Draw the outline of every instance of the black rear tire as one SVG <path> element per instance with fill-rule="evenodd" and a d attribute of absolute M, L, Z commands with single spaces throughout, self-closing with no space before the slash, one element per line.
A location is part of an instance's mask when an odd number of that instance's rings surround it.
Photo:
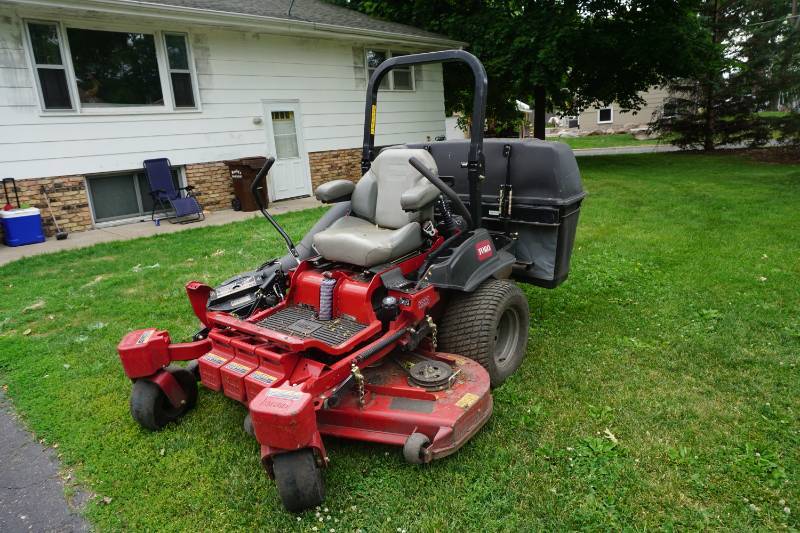
<path fill-rule="evenodd" d="M 500 386 L 521 364 L 525 356 L 529 329 L 529 311 L 527 298 L 517 285 L 507 280 L 488 279 L 472 293 L 455 295 L 448 304 L 438 326 L 438 349 L 444 352 L 462 355 L 471 358 L 483 366 L 489 374 L 492 388 Z"/>
<path fill-rule="evenodd" d="M 198 391 L 194 375 L 187 369 L 175 367 L 169 367 L 165 370 L 170 372 L 177 380 L 187 397 L 184 405 L 177 407 L 173 407 L 164 393 L 155 383 L 147 380 L 138 380 L 134 382 L 130 400 L 130 411 L 132 416 L 142 427 L 156 432 L 171 422 L 176 421 L 196 405 Z"/>
<path fill-rule="evenodd" d="M 310 447 L 296 451 L 283 453 L 273 456 L 272 460 L 274 477 L 279 495 L 285 508 L 292 512 L 300 512 L 304 510 L 321 504 L 324 499 L 325 491 L 322 469 L 318 465 L 313 451 Z"/>

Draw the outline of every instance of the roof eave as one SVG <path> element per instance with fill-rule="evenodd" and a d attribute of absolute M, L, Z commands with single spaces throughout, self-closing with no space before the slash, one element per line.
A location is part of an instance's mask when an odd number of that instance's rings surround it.
<path fill-rule="evenodd" d="M 78 2 L 65 0 L 6 0 L 12 3 L 23 5 L 63 9 L 86 9 L 106 13 L 165 18 L 186 22 L 209 25 L 235 26 L 299 35 L 306 34 L 342 38 L 346 36 L 359 38 L 361 40 L 381 40 L 392 41 L 402 44 L 436 48 L 464 48 L 467 43 L 442 37 L 432 37 L 378 30 L 304 21 L 267 16 L 246 14 L 207 9 L 167 5 L 139 0 L 82 0 Z"/>

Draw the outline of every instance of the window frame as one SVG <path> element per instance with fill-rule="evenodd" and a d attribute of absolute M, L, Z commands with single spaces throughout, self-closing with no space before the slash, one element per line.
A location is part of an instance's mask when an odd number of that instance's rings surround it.
<path fill-rule="evenodd" d="M 71 115 L 77 113 L 77 103 L 74 79 L 74 74 L 68 51 L 64 46 L 66 41 L 63 37 L 63 28 L 59 21 L 36 19 L 23 19 L 22 23 L 25 37 L 25 48 L 39 105 L 40 112 L 50 114 L 67 114 Z M 62 64 L 60 68 L 54 65 L 41 65 L 37 63 L 34 50 L 32 36 L 30 32 L 30 24 L 46 25 L 55 27 Z M 44 99 L 44 94 L 38 72 L 38 68 L 45 68 L 64 71 L 71 107 L 67 109 L 47 109 Z"/>
<path fill-rule="evenodd" d="M 597 124 L 609 124 L 614 122 L 614 112 L 613 105 L 608 106 L 597 109 Z M 606 121 L 600 121 L 600 113 L 605 110 L 610 110 L 610 119 Z"/>
<path fill-rule="evenodd" d="M 366 74 L 366 79 L 368 84 L 371 77 L 371 70 L 376 70 L 369 66 L 367 56 L 368 51 L 383 52 L 386 56 L 386 60 L 390 59 L 395 56 L 395 52 L 399 55 L 405 55 L 412 54 L 413 52 L 397 49 L 393 50 L 389 48 L 373 47 L 365 47 L 363 55 Z M 405 89 L 403 88 L 399 89 L 395 88 L 394 77 L 394 70 L 389 71 L 388 76 L 389 80 L 388 87 L 380 90 L 388 91 L 405 92 L 407 93 L 416 91 L 416 70 L 414 65 L 410 65 L 408 66 L 411 76 L 411 89 Z"/>
<path fill-rule="evenodd" d="M 161 31 L 161 37 L 163 41 L 164 53 L 167 71 L 167 76 L 169 84 L 173 110 L 178 112 L 199 110 L 200 105 L 199 92 L 197 85 L 197 76 L 195 70 L 195 64 L 190 42 L 190 37 L 188 32 L 167 31 Z M 177 107 L 175 99 L 175 94 L 172 79 L 172 73 L 189 73 L 192 86 L 192 90 L 194 103 L 194 107 Z M 183 36 L 186 47 L 188 69 L 173 69 L 169 63 L 169 58 L 166 47 L 166 38 L 171 35 Z"/>
<path fill-rule="evenodd" d="M 136 23 L 110 23 L 94 24 L 68 19 L 46 19 L 22 18 L 26 40 L 25 47 L 29 62 L 29 67 L 39 101 L 39 116 L 111 115 L 120 115 L 190 113 L 202 112 L 202 106 L 199 96 L 198 80 L 189 31 L 175 31 L 158 29 L 154 30 Z M 76 77 L 67 32 L 69 28 L 100 31 L 149 34 L 153 36 L 160 84 L 164 102 L 163 106 L 100 106 L 96 107 L 82 106 L 78 94 Z M 71 109 L 45 109 L 43 94 L 38 75 L 29 27 L 30 23 L 56 25 L 72 107 Z M 171 78 L 171 71 L 167 55 L 165 38 L 167 34 L 183 35 L 187 46 L 187 56 L 195 103 L 195 107 L 176 107 Z M 187 72 L 178 68 L 175 72 Z"/>

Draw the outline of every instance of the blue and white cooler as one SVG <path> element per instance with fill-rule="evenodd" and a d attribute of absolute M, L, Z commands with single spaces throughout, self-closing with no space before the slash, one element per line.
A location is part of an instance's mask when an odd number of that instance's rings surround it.
<path fill-rule="evenodd" d="M 42 221 L 39 209 L 31 207 L 22 209 L 0 210 L 0 222 L 2 226 L 4 234 L 4 241 L 7 246 L 19 246 L 43 242 L 45 241 L 45 237 L 42 227 Z"/>

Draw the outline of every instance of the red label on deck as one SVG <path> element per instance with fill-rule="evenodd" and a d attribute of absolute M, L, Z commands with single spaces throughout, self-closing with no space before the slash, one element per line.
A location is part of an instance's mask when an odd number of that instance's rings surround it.
<path fill-rule="evenodd" d="M 491 242 L 488 240 L 479 241 L 475 246 L 478 261 L 483 261 L 493 256 L 493 251 Z"/>

